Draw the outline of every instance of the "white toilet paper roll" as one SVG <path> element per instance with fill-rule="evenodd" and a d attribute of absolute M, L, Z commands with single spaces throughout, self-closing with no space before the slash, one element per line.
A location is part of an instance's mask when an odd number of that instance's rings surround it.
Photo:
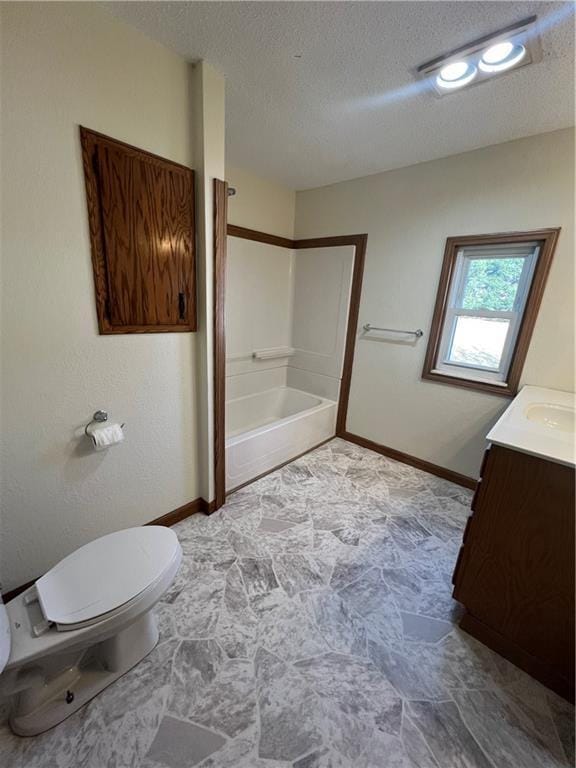
<path fill-rule="evenodd" d="M 93 430 L 91 434 L 92 439 L 95 450 L 103 450 L 124 440 L 124 433 L 120 424 L 111 424 L 94 430 Z"/>

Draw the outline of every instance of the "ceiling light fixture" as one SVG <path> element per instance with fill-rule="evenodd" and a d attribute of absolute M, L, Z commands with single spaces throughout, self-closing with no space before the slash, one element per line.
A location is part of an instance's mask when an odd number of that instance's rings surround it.
<path fill-rule="evenodd" d="M 436 78 L 436 82 L 439 87 L 447 89 L 454 89 L 462 87 L 472 81 L 477 72 L 476 66 L 464 61 L 459 61 L 445 65 L 440 71 Z"/>
<path fill-rule="evenodd" d="M 536 25 L 537 17 L 533 16 L 529 18 L 474 41 L 418 67 L 416 74 L 418 79 L 423 80 L 436 94 L 441 96 L 460 89 L 468 85 L 475 85 L 481 83 L 519 67 L 541 60 L 542 55 Z"/>
<path fill-rule="evenodd" d="M 521 44 L 515 44 L 507 42 L 494 45 L 485 52 L 479 62 L 479 67 L 481 71 L 488 73 L 502 72 L 516 65 L 523 59 L 526 54 L 526 47 Z M 503 55 L 504 49 L 508 52 Z"/>
<path fill-rule="evenodd" d="M 497 64 L 507 59 L 514 48 L 514 44 L 509 41 L 504 41 L 506 42 L 497 43 L 487 49 L 482 57 L 482 61 L 488 64 Z"/>

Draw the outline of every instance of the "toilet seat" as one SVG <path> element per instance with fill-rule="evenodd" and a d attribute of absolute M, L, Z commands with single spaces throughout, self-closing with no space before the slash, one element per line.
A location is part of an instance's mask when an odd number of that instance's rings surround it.
<path fill-rule="evenodd" d="M 37 581 L 35 585 L 43 615 L 61 631 L 76 630 L 90 625 L 110 616 L 160 580 L 180 556 L 180 548 L 176 535 L 171 529 L 159 526 L 146 526 L 123 530 L 104 536 L 89 543 L 67 556 Z"/>
<path fill-rule="evenodd" d="M 137 664 L 157 645 L 159 634 L 154 608 L 173 582 L 181 562 L 182 551 L 175 532 L 159 525 L 120 531 L 90 543 L 63 560 L 33 585 L 5 605 L 5 615 L 0 623 L 0 641 L 4 630 L 9 629 L 9 644 L 0 646 L 0 662 L 5 651 L 10 654 L 0 679 L 0 697 L 11 696 L 10 726 L 15 733 L 24 736 L 36 735 L 57 725 Z"/>

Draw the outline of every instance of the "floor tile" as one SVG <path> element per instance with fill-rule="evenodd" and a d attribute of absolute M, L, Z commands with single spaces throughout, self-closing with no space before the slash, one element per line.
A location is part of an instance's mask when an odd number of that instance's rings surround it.
<path fill-rule="evenodd" d="M 512 707 L 493 691 L 462 691 L 454 693 L 454 699 L 468 728 L 487 756 L 500 768 L 542 768 L 543 764 L 549 768 L 560 768 L 564 761 L 562 757 L 556 756 L 551 752 L 550 745 L 524 721 Z"/>
<path fill-rule="evenodd" d="M 464 723 L 457 706 L 453 701 L 437 702 L 419 701 L 421 702 L 410 702 L 408 706 L 410 717 L 422 733 L 438 763 L 442 766 L 450 766 L 456 768 L 495 768 L 486 756 Z M 515 768 L 519 768 L 522 763 L 517 763 Z"/>
<path fill-rule="evenodd" d="M 142 662 L 61 725 L 34 740 L 12 736 L 5 721 L 7 710 L 0 708 L 0 765 L 20 768 L 334 768 L 570 768 L 574 759 L 574 708 L 457 628 L 461 608 L 452 598 L 451 578 L 472 494 L 465 489 L 337 438 L 292 463 L 229 496 L 223 508 L 209 517 L 200 513 L 173 526 L 183 547 L 183 567 L 155 610 L 160 629 L 160 643 Z"/>
<path fill-rule="evenodd" d="M 278 581 L 290 598 L 302 591 L 321 587 L 325 585 L 332 571 L 332 565 L 325 560 L 311 555 L 293 554 L 281 554 L 273 557 L 273 568 Z"/>
<path fill-rule="evenodd" d="M 402 621 L 404 638 L 409 641 L 434 643 L 440 640 L 444 637 L 451 631 L 453 627 L 451 623 L 416 614 L 404 612 L 400 612 Z"/>
<path fill-rule="evenodd" d="M 225 741 L 221 736 L 191 723 L 184 722 L 167 716 L 162 721 L 153 743 L 147 756 L 149 760 L 159 766 L 166 766 L 166 768 L 190 768 L 221 747 Z"/>
<path fill-rule="evenodd" d="M 293 760 L 317 747 L 321 746 L 323 739 L 322 716 L 317 697 L 301 678 L 291 671 L 290 667 L 266 651 L 260 649 L 255 657 L 256 677 L 258 684 L 258 701 L 260 716 L 260 737 L 258 754 L 262 759 Z"/>

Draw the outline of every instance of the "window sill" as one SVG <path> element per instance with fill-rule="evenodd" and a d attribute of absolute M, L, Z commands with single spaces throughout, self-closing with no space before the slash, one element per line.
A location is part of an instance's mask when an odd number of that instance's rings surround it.
<path fill-rule="evenodd" d="M 492 382 L 478 379 L 447 375 L 446 373 L 437 370 L 433 370 L 422 374 L 422 379 L 449 385 L 457 386 L 482 392 L 507 397 L 514 397 L 517 393 L 517 389 L 513 387 L 507 382 Z"/>

